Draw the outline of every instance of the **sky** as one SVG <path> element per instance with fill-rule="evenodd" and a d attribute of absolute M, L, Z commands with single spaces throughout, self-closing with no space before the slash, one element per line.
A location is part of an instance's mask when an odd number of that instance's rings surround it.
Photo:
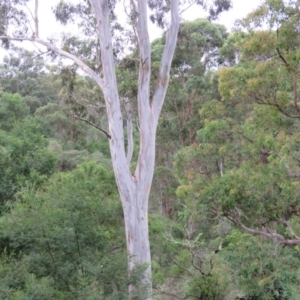
<path fill-rule="evenodd" d="M 46 38 L 50 36 L 57 36 L 61 28 L 57 23 L 52 12 L 51 7 L 56 6 L 54 5 L 60 1 L 58 0 L 41 0 L 39 6 L 40 38 Z M 258 7 L 262 0 L 233 0 L 233 7 L 230 11 L 222 13 L 218 20 L 214 22 L 225 25 L 229 31 L 232 29 L 235 20 L 241 18 L 245 17 L 248 13 Z M 194 5 L 191 8 L 184 12 L 182 16 L 184 20 L 192 20 L 205 17 L 204 11 L 198 6 Z M 149 29 L 150 39 L 153 40 L 161 35 L 161 31 L 155 27 L 149 21 Z M 28 42 L 24 42 L 22 45 L 31 50 L 36 49 L 32 44 Z M 1 61 L 6 53 L 4 49 L 0 48 L 0 59 Z M 121 7 L 120 11 L 120 15 L 125 14 Z M 69 0 L 71 1 L 78 2 L 78 0 Z M 76 28 L 71 28 L 71 30 L 76 30 Z M 39 45 L 38 47 L 42 49 Z"/>

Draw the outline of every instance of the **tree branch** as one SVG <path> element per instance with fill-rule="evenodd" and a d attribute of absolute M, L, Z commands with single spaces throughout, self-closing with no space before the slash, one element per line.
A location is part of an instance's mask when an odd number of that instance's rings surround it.
<path fill-rule="evenodd" d="M 283 63 L 290 72 L 291 70 L 291 72 L 293 76 L 293 89 L 294 97 L 293 102 L 294 100 L 294 106 L 298 113 L 299 115 L 300 113 L 300 109 L 298 105 L 298 98 L 297 77 L 297 73 L 295 69 L 288 63 L 282 53 L 281 53 L 279 48 L 277 46 L 276 50 L 280 59 L 281 59 Z"/>
<path fill-rule="evenodd" d="M 107 0 L 99 0 L 101 1 L 93 0 L 89 0 L 90 3 L 94 11 L 97 22 L 97 27 L 98 33 L 100 40 L 101 58 L 103 67 L 103 84 L 102 88 L 106 101 L 108 101 L 108 105 L 112 105 L 112 101 L 117 103 L 120 112 L 120 104 L 118 95 L 117 84 L 114 62 L 110 28 L 109 23 L 109 6 Z M 110 84 L 108 87 L 108 80 Z"/>
<path fill-rule="evenodd" d="M 154 288 L 157 292 L 158 294 L 162 294 L 172 297 L 172 299 L 173 299 L 177 298 L 175 299 L 185 300 L 191 297 L 188 295 L 184 297 L 183 298 L 178 296 L 178 295 L 163 291 L 159 290 L 157 289 L 159 288 L 154 287 Z"/>
<path fill-rule="evenodd" d="M 180 265 L 173 259 L 172 258 L 172 262 L 179 268 L 183 270 L 189 274 L 190 276 L 194 276 L 194 274 L 193 274 L 186 268 Z"/>
<path fill-rule="evenodd" d="M 171 22 L 169 31 L 167 33 L 166 39 L 166 43 L 164 48 L 160 66 L 159 79 L 155 91 L 152 102 L 152 108 L 155 118 L 155 124 L 157 124 L 159 117 L 165 98 L 166 93 L 168 88 L 171 65 L 176 46 L 180 20 L 179 17 L 179 0 L 171 0 Z"/>
<path fill-rule="evenodd" d="M 102 132 L 110 139 L 111 139 L 111 136 L 106 132 L 108 131 L 106 131 L 93 123 L 88 120 L 78 116 L 74 114 L 73 113 L 74 118 L 75 118 L 84 122 L 87 124 L 92 126 Z"/>
<path fill-rule="evenodd" d="M 26 3 L 24 4 L 29 13 L 30 14 L 33 21 L 34 23 L 34 16 L 27 4 Z M 29 24 L 29 26 L 31 29 L 34 36 L 34 32 L 35 32 L 31 25 L 30 21 Z"/>
<path fill-rule="evenodd" d="M 138 91 L 138 109 L 140 125 L 141 131 L 144 132 L 149 125 L 150 103 L 150 91 L 151 69 L 151 49 L 149 36 L 148 31 L 148 26 L 147 21 L 148 17 L 147 12 L 147 1 L 143 0 L 138 0 L 137 7 L 138 20 L 137 23 L 137 32 L 139 47 L 140 62 L 139 65 Z"/>
<path fill-rule="evenodd" d="M 241 131 L 237 131 L 237 133 L 241 135 L 241 136 L 247 140 L 252 143 L 254 143 L 254 140 L 248 137 Z"/>
<path fill-rule="evenodd" d="M 94 12 L 97 22 L 97 28 L 100 44 L 102 68 L 102 73 L 103 75 L 101 88 L 105 99 L 109 128 L 111 157 L 114 171 L 117 183 L 122 200 L 123 206 L 124 206 L 129 204 L 123 199 L 129 199 L 130 197 L 129 193 L 131 189 L 128 185 L 134 184 L 127 161 L 124 141 L 123 120 L 119 95 L 118 90 L 113 51 L 111 31 L 109 17 L 110 19 L 109 0 L 88 0 Z"/>
<path fill-rule="evenodd" d="M 239 227 L 250 234 L 263 236 L 270 239 L 274 240 L 276 239 L 280 241 L 280 244 L 285 245 L 296 245 L 300 244 L 300 238 L 294 235 L 294 239 L 286 239 L 283 235 L 279 234 L 276 232 L 272 232 L 268 229 L 269 232 L 264 231 L 250 228 L 243 224 L 237 215 L 230 214 L 227 216 L 225 215 L 226 217 Z"/>
<path fill-rule="evenodd" d="M 192 255 L 191 259 L 191 263 L 194 268 L 195 269 L 199 271 L 202 276 L 208 276 L 210 272 L 208 274 L 203 271 L 201 267 L 202 265 L 202 261 L 200 260 L 201 262 L 199 267 L 195 265 L 195 261 L 194 260 L 195 256 L 196 256 L 194 251 L 193 251 L 191 247 L 187 247 L 187 249 L 191 254 Z"/>
<path fill-rule="evenodd" d="M 300 240 L 300 237 L 296 235 L 293 229 L 288 221 L 283 221 L 283 223 L 289 230 L 293 238 Z"/>
<path fill-rule="evenodd" d="M 251 93 L 253 97 L 254 97 L 256 102 L 261 105 L 265 105 L 272 106 L 276 107 L 282 114 L 290 118 L 296 119 L 300 119 L 300 114 L 294 116 L 287 112 L 288 111 L 283 110 L 281 106 L 276 102 L 272 103 L 272 102 L 265 101 L 261 99 L 259 99 L 259 97 L 253 93 Z"/>
<path fill-rule="evenodd" d="M 295 72 L 295 70 L 286 60 L 282 53 L 281 53 L 279 48 L 277 46 L 276 50 L 279 57 L 287 68 L 292 72 Z"/>
<path fill-rule="evenodd" d="M 46 54 L 50 53 L 52 51 L 48 50 L 47 51 L 39 53 L 35 52 L 37 54 L 29 61 L 32 61 L 37 58 Z"/>
<path fill-rule="evenodd" d="M 46 47 L 50 50 L 66 58 L 70 59 L 74 62 L 85 72 L 89 75 L 98 83 L 101 88 L 103 87 L 103 82 L 96 72 L 95 72 L 90 68 L 82 61 L 79 58 L 72 54 L 57 47 L 53 44 L 44 40 L 34 37 L 36 38 L 24 37 L 16 37 L 4 36 L 0 36 L 0 39 L 7 39 L 13 41 L 29 41 L 33 43 L 37 43 Z"/>
<path fill-rule="evenodd" d="M 187 10 L 195 4 L 197 4 L 196 1 L 191 2 L 193 3 L 188 4 L 188 6 L 187 6 L 180 11 L 179 14 L 180 15 L 181 15 Z"/>

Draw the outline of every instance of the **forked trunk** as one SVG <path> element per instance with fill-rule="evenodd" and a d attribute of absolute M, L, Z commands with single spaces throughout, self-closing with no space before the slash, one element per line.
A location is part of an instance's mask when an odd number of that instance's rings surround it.
<path fill-rule="evenodd" d="M 35 10 L 32 16 L 35 25 L 31 36 L 12 36 L 0 35 L 0 39 L 6 41 L 11 40 L 35 42 L 62 56 L 72 60 L 76 64 L 85 72 L 94 79 L 101 89 L 105 99 L 109 128 L 109 135 L 104 131 L 109 139 L 114 172 L 122 202 L 125 220 L 128 253 L 130 257 L 129 262 L 129 274 L 132 275 L 134 269 L 140 265 L 146 268 L 143 282 L 149 285 L 149 289 L 151 293 L 151 265 L 147 215 L 149 194 L 154 170 L 155 148 L 155 133 L 168 86 L 171 64 L 175 49 L 179 24 L 179 0 L 170 0 L 170 24 L 167 32 L 156 86 L 152 96 L 150 92 L 151 72 L 151 48 L 148 30 L 148 21 L 149 15 L 147 11 L 148 0 L 129 1 L 131 9 L 130 17 L 136 28 L 134 32 L 137 36 L 139 55 L 139 73 L 137 99 L 140 130 L 140 150 L 136 170 L 132 176 L 130 168 L 133 147 L 128 149 L 127 156 L 125 150 L 123 128 L 123 118 L 121 108 L 116 74 L 110 22 L 112 1 L 106 0 L 89 0 L 97 23 L 97 34 L 100 42 L 101 62 L 102 69 L 100 73 L 96 72 L 77 56 L 56 46 L 51 42 L 39 38 L 38 0 L 35 0 Z M 142 298 L 148 300 L 152 300 L 152 295 Z M 132 136 L 128 135 L 130 143 L 133 143 Z M 132 284 L 130 293 L 135 289 Z M 127 117 L 132 116 L 127 112 Z"/>
<path fill-rule="evenodd" d="M 133 175 L 130 169 L 130 161 L 133 153 L 128 149 L 127 156 L 125 151 L 122 116 L 115 69 L 109 17 L 110 11 L 108 0 L 89 0 L 97 20 L 97 28 L 100 41 L 102 68 L 102 73 L 99 79 L 90 69 L 85 68 L 98 83 L 103 92 L 106 104 L 109 125 L 110 145 L 111 154 L 114 171 L 124 212 L 127 247 L 129 258 L 129 270 L 130 280 L 136 268 L 146 268 L 143 274 L 142 285 L 148 285 L 148 293 L 141 296 L 146 300 L 151 300 L 152 279 L 151 274 L 151 260 L 148 227 L 148 200 L 154 171 L 155 151 L 155 138 L 158 121 L 167 90 L 172 59 L 175 49 L 179 24 L 179 0 L 170 1 L 171 20 L 164 47 L 156 88 L 152 98 L 150 93 L 151 71 L 151 48 L 148 30 L 147 0 L 130 1 L 131 7 L 136 17 L 136 30 L 140 60 L 137 97 L 140 141 L 140 146 L 136 169 Z M 133 283 L 129 289 L 129 294 L 133 295 L 137 288 Z"/>
<path fill-rule="evenodd" d="M 124 213 L 126 237 L 127 249 L 129 258 L 128 263 L 129 278 L 131 282 L 128 293 L 134 296 L 135 292 L 142 293 L 143 299 L 148 300 L 152 300 L 152 288 L 151 259 L 148 226 L 148 203 L 151 185 L 154 171 L 155 157 L 155 141 L 156 125 L 151 114 L 148 120 L 148 129 L 140 132 L 141 136 L 140 150 L 136 170 L 132 176 L 129 172 L 121 169 L 117 160 L 113 160 L 113 164 L 120 194 Z M 112 154 L 116 149 L 112 141 L 111 146 Z M 137 286 L 134 281 L 134 278 L 138 279 Z M 135 274 L 140 275 L 136 278 Z"/>

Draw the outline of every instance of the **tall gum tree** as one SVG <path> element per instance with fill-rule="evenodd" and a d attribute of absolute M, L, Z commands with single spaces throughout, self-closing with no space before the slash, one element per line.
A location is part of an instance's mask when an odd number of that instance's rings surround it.
<path fill-rule="evenodd" d="M 155 138 L 158 121 L 168 87 L 170 70 L 175 49 L 180 21 L 180 12 L 195 4 L 201 5 L 208 10 L 211 18 L 215 18 L 219 13 L 230 8 L 231 0 L 215 0 L 210 2 L 195 0 L 180 0 L 163 1 L 131 0 L 125 1 L 130 11 L 126 13 L 131 16 L 133 29 L 139 53 L 139 66 L 137 100 L 139 124 L 140 142 L 139 152 L 135 170 L 131 173 L 130 166 L 132 155 L 132 132 L 129 132 L 127 140 L 129 144 L 126 151 L 123 127 L 123 120 L 115 67 L 115 62 L 111 21 L 116 15 L 113 10 L 117 1 L 99 0 L 80 1 L 77 7 L 79 11 L 78 15 L 82 17 L 84 13 L 88 13 L 93 18 L 83 18 L 87 24 L 90 20 L 94 20 L 95 28 L 90 28 L 89 31 L 95 31 L 97 40 L 99 41 L 101 70 L 96 70 L 86 61 L 69 49 L 56 46 L 53 40 L 41 39 L 39 32 L 39 0 L 0 0 L 0 37 L 5 47 L 9 47 L 10 41 L 29 41 L 44 46 L 49 50 L 72 61 L 97 82 L 103 93 L 106 105 L 108 124 L 108 133 L 112 162 L 124 213 L 127 248 L 129 256 L 129 276 L 138 264 L 146 267 L 144 274 L 144 283 L 149 284 L 149 295 L 144 299 L 152 299 L 151 292 L 151 261 L 148 231 L 148 203 L 155 163 Z M 150 94 L 151 68 L 151 55 L 148 28 L 148 5 L 152 11 L 151 19 L 162 26 L 167 24 L 167 31 L 165 43 L 160 65 L 159 75 L 153 94 Z M 59 4 L 65 16 L 70 15 L 74 12 L 75 6 L 70 2 L 61 0 Z M 170 13 L 170 23 L 164 21 L 166 13 Z M 32 3 L 34 8 L 30 10 L 27 5 Z M 133 291 L 135 287 L 131 286 L 128 291 Z M 128 115 L 131 108 L 126 109 Z"/>

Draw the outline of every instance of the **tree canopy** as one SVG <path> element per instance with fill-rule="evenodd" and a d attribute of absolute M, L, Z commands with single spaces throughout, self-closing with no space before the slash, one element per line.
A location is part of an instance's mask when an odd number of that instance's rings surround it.
<path fill-rule="evenodd" d="M 79 31 L 63 35 L 62 40 L 41 40 L 37 27 L 28 25 L 30 20 L 37 26 L 38 5 L 32 15 L 23 9 L 28 1 L 0 1 L 0 11 L 7 22 L 1 21 L 2 41 L 9 49 L 0 69 L 0 299 L 132 299 L 285 300 L 300 299 L 299 254 L 300 234 L 299 211 L 299 72 L 299 3 L 295 1 L 267 0 L 245 18 L 237 21 L 235 28 L 230 34 L 224 26 L 211 22 L 217 12 L 230 7 L 227 1 L 196 2 L 206 9 L 211 18 L 177 23 L 177 12 L 188 7 L 192 1 L 148 1 L 149 18 L 163 28 L 172 27 L 151 43 L 147 35 L 145 18 L 146 1 L 131 1 L 127 9 L 128 24 L 120 25 L 116 11 L 119 1 L 81 1 L 76 4 L 62 0 L 53 10 L 58 21 L 64 25 L 71 21 L 80 25 Z M 48 45 L 50 56 L 46 59 L 42 55 L 15 47 L 13 41 L 22 39 Z M 73 59 L 74 64 L 65 65 L 58 55 Z M 174 55 L 171 60 L 166 49 L 173 49 Z M 8 26 L 19 23 L 19 33 L 13 31 L 17 28 Z M 170 21 L 166 16 L 171 11 L 175 19 Z"/>

